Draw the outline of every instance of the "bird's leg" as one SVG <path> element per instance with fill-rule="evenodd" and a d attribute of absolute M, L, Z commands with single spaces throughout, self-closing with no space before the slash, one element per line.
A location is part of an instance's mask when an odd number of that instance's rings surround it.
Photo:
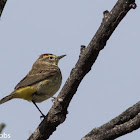
<path fill-rule="evenodd" d="M 42 116 L 39 117 L 41 118 L 45 118 L 45 116 L 39 108 L 33 100 L 32 102 L 36 107 L 41 114 Z"/>

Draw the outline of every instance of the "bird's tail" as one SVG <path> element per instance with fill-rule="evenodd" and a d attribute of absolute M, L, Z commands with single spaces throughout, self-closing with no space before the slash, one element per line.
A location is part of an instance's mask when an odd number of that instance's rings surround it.
<path fill-rule="evenodd" d="M 15 94 L 11 94 L 5 97 L 0 100 L 0 104 L 2 104 L 12 99 L 14 99 L 12 98 L 16 95 Z"/>
<path fill-rule="evenodd" d="M 21 88 L 17 90 L 12 92 L 12 93 L 5 97 L 0 100 L 0 104 L 4 103 L 14 98 L 19 98 L 24 99 L 30 101 L 32 101 L 33 95 L 36 91 L 34 87 L 28 86 L 27 87 Z"/>

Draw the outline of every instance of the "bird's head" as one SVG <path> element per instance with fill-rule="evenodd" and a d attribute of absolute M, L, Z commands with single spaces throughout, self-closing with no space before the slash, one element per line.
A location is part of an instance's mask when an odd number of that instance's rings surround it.
<path fill-rule="evenodd" d="M 65 55 L 57 56 L 53 54 L 44 54 L 40 55 L 41 56 L 37 59 L 40 60 L 42 62 L 43 62 L 56 65 L 58 64 L 59 60 L 65 56 L 67 55 Z"/>

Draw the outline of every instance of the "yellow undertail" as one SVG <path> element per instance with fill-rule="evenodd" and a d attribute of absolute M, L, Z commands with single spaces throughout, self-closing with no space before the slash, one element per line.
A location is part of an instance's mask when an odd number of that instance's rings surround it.
<path fill-rule="evenodd" d="M 30 101 L 32 100 L 32 97 L 33 93 L 37 92 L 36 91 L 34 87 L 28 86 L 27 87 L 21 88 L 13 92 L 9 95 L 5 97 L 0 100 L 0 104 L 4 103 L 14 98 L 19 98 L 24 99 Z"/>

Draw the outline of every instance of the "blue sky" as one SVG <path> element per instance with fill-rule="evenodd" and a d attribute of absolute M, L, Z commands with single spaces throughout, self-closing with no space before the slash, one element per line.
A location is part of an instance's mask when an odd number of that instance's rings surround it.
<path fill-rule="evenodd" d="M 68 1 L 64 0 L 54 1 L 55 0 L 48 1 L 44 0 L 40 1 L 34 0 L 9 0 L 7 3 L 0 21 L 0 35 L 1 41 L 0 50 L 0 62 L 1 66 L 0 79 L 0 99 L 12 92 L 17 83 L 26 75 L 39 55 L 43 53 L 52 53 L 58 55 L 68 54 L 67 56 L 60 61 L 59 66 L 61 69 L 63 76 L 63 80 L 61 89 L 78 59 L 80 51 L 80 45 L 88 45 L 88 44 L 100 25 L 103 17 L 103 11 L 112 9 L 117 0 L 100 1 L 96 0 L 86 0 Z M 106 47 L 101 51 L 99 56 L 91 71 L 86 76 L 80 85 L 76 94 L 72 100 L 68 110 L 69 113 L 65 122 L 58 127 L 49 140 L 64 140 L 79 139 L 88 133 L 91 129 L 102 125 L 118 115 L 140 100 L 140 85 L 140 67 L 139 63 L 140 55 L 139 39 L 140 29 L 139 27 L 140 23 L 139 15 L 140 11 L 139 6 L 140 2 L 136 1 L 138 6 L 135 10 L 131 10 L 119 25 L 107 43 Z M 32 103 L 22 100 L 14 99 L 0 106 L 0 122 L 4 122 L 7 125 L 3 132 L 11 135 L 11 140 L 23 140 L 27 139 L 40 123 L 40 115 L 39 113 Z M 140 136 L 140 129 L 132 133 L 119 138 L 119 140 L 138 140 Z M 50 99 L 38 105 L 44 114 L 47 114 L 53 103 Z M 59 92 L 55 95 L 57 96 Z"/>

